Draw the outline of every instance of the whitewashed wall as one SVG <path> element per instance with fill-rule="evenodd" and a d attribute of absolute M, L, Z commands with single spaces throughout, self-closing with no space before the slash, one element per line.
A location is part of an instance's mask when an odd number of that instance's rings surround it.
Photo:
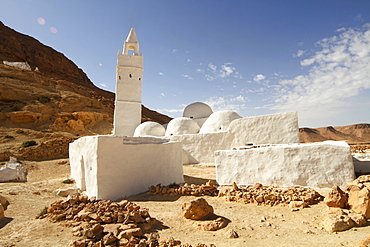
<path fill-rule="evenodd" d="M 250 185 L 255 183 L 259 183 L 270 186 L 280 186 L 284 187 L 293 186 L 306 186 L 314 188 L 330 188 L 335 185 L 343 186 L 354 179 L 354 168 L 349 145 L 343 141 L 338 142 L 328 141 L 327 142 L 304 144 L 281 145 L 240 150 L 223 150 L 215 152 L 216 172 L 217 182 L 221 185 L 230 185 L 234 182 L 241 185 Z"/>

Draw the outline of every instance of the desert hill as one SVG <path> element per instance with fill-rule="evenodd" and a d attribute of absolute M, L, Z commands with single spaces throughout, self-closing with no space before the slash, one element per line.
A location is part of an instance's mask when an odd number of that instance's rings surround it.
<path fill-rule="evenodd" d="M 366 123 L 361 124 L 357 124 L 346 126 L 335 127 L 329 126 L 330 127 L 312 128 L 300 128 L 300 137 L 302 143 L 313 142 L 318 142 L 328 140 L 342 141 L 342 140 L 346 141 L 351 144 L 366 143 L 370 143 L 370 124 Z"/>
<path fill-rule="evenodd" d="M 32 37 L 19 33 L 0 22 L 0 143 L 2 143 L 0 151 L 0 160 L 7 159 L 11 155 L 21 158 L 37 159 L 63 157 L 68 156 L 68 143 L 81 135 L 102 134 L 109 134 L 112 129 L 114 102 L 114 93 L 103 90 L 95 86 L 83 71 L 61 53 L 50 47 L 44 45 Z M 171 118 L 151 110 L 143 106 L 142 111 L 142 122 L 153 121 L 163 124 L 169 122 Z M 40 150 L 42 145 L 25 149 L 20 148 L 22 142 L 34 140 L 39 144 L 49 143 Z M 26 150 L 29 154 L 25 155 Z"/>

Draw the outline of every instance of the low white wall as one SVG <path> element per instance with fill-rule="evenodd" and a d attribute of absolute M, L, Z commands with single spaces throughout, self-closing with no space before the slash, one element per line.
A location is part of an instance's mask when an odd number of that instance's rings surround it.
<path fill-rule="evenodd" d="M 260 183 L 264 185 L 285 187 L 294 186 L 306 186 L 314 188 L 330 188 L 335 185 L 343 186 L 354 179 L 354 168 L 349 145 L 345 142 L 324 142 L 320 143 L 301 144 L 285 145 L 280 145 L 240 150 L 221 150 L 215 152 L 216 170 L 216 180 L 221 185 L 229 185 L 235 182 L 241 185 L 250 185 L 256 183 Z"/>
<path fill-rule="evenodd" d="M 298 120 L 298 116 L 297 112 L 284 112 L 286 113 L 281 113 L 259 116 L 242 118 L 232 121 L 229 127 L 229 131 L 234 135 L 233 141 L 230 146 L 233 147 L 245 146 L 249 143 L 257 144 L 282 144 L 299 143 L 300 141 Z"/>
<path fill-rule="evenodd" d="M 173 136 L 169 137 L 171 141 L 176 141 L 181 142 L 185 153 L 187 154 L 187 159 L 184 159 L 184 164 L 201 163 L 214 163 L 214 151 L 232 149 L 233 147 L 244 146 L 249 143 L 258 144 L 279 144 L 300 143 L 298 121 L 298 116 L 296 112 L 289 112 L 287 113 L 281 113 L 262 116 L 242 118 L 232 121 L 227 131 L 212 133 L 189 134 Z"/>
<path fill-rule="evenodd" d="M 143 192 L 148 190 L 149 186 L 158 184 L 167 185 L 174 183 L 180 183 L 184 182 L 183 178 L 182 155 L 181 143 L 168 142 L 164 139 L 146 137 L 140 138 L 134 138 L 111 136 L 91 136 L 80 138 L 70 145 L 71 176 L 76 180 L 76 185 L 81 188 L 83 177 L 81 170 L 85 169 L 86 190 L 88 197 L 95 196 L 100 199 L 106 199 L 115 200 L 127 196 Z M 90 166 L 89 163 L 93 164 L 93 170 L 96 170 L 96 174 L 87 172 Z M 78 168 L 81 163 L 81 155 L 84 162 L 84 169 Z M 89 153 L 97 153 L 91 157 L 84 157 Z M 96 180 L 96 184 L 88 183 L 88 181 Z M 93 175 L 93 178 L 88 177 Z"/>

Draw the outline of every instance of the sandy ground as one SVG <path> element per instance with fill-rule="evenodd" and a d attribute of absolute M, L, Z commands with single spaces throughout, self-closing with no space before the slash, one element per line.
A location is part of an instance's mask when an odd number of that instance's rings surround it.
<path fill-rule="evenodd" d="M 288 207 L 276 207 L 249 205 L 233 202 L 226 202 L 223 198 L 213 197 L 204 197 L 214 208 L 215 214 L 227 218 L 230 222 L 226 228 L 213 232 L 209 232 L 198 230 L 193 226 L 191 221 L 181 217 L 181 208 L 182 204 L 195 198 L 191 196 L 172 197 L 167 195 L 161 195 L 149 196 L 143 193 L 128 198 L 129 200 L 149 209 L 150 214 L 160 222 L 156 229 L 162 237 L 173 237 L 185 243 L 193 244 L 197 243 L 214 244 L 219 247 L 228 246 L 334 246 L 357 246 L 360 241 L 366 238 L 370 231 L 370 223 L 366 227 L 354 228 L 340 233 L 326 233 L 319 225 L 321 217 L 327 209 L 323 202 L 293 213 Z M 40 162 L 22 162 L 29 170 L 28 182 L 22 183 L 0 183 L 0 194 L 6 197 L 10 203 L 5 212 L 6 218 L 0 221 L 0 246 L 67 246 L 71 240 L 78 239 L 72 235 L 71 228 L 64 227 L 60 224 L 51 223 L 46 219 L 39 220 L 35 218 L 42 210 L 52 202 L 63 198 L 55 195 L 55 189 L 72 186 L 61 182 L 69 176 L 69 164 L 62 161 L 69 161 L 66 159 Z M 215 180 L 215 168 L 195 165 L 184 166 L 185 180 L 189 183 L 201 184 L 210 179 Z M 239 238 L 232 239 L 228 237 L 231 230 L 237 231 Z M 319 193 L 326 194 L 325 190 Z"/>

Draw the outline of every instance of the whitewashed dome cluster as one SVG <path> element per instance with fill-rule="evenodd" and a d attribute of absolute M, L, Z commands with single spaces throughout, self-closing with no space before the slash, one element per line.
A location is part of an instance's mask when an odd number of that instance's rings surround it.
<path fill-rule="evenodd" d="M 213 112 L 210 106 L 204 103 L 200 102 L 196 102 L 189 105 L 185 108 L 183 113 L 183 117 L 173 119 L 167 124 L 166 128 L 158 123 L 152 122 L 145 122 L 139 125 L 136 129 L 134 135 L 136 137 L 143 137 L 147 136 L 156 137 L 168 137 L 176 135 L 192 134 L 205 133 L 210 133 L 223 131 L 227 131 L 230 124 L 233 120 L 241 118 L 236 112 L 227 110 L 223 111 Z"/>

